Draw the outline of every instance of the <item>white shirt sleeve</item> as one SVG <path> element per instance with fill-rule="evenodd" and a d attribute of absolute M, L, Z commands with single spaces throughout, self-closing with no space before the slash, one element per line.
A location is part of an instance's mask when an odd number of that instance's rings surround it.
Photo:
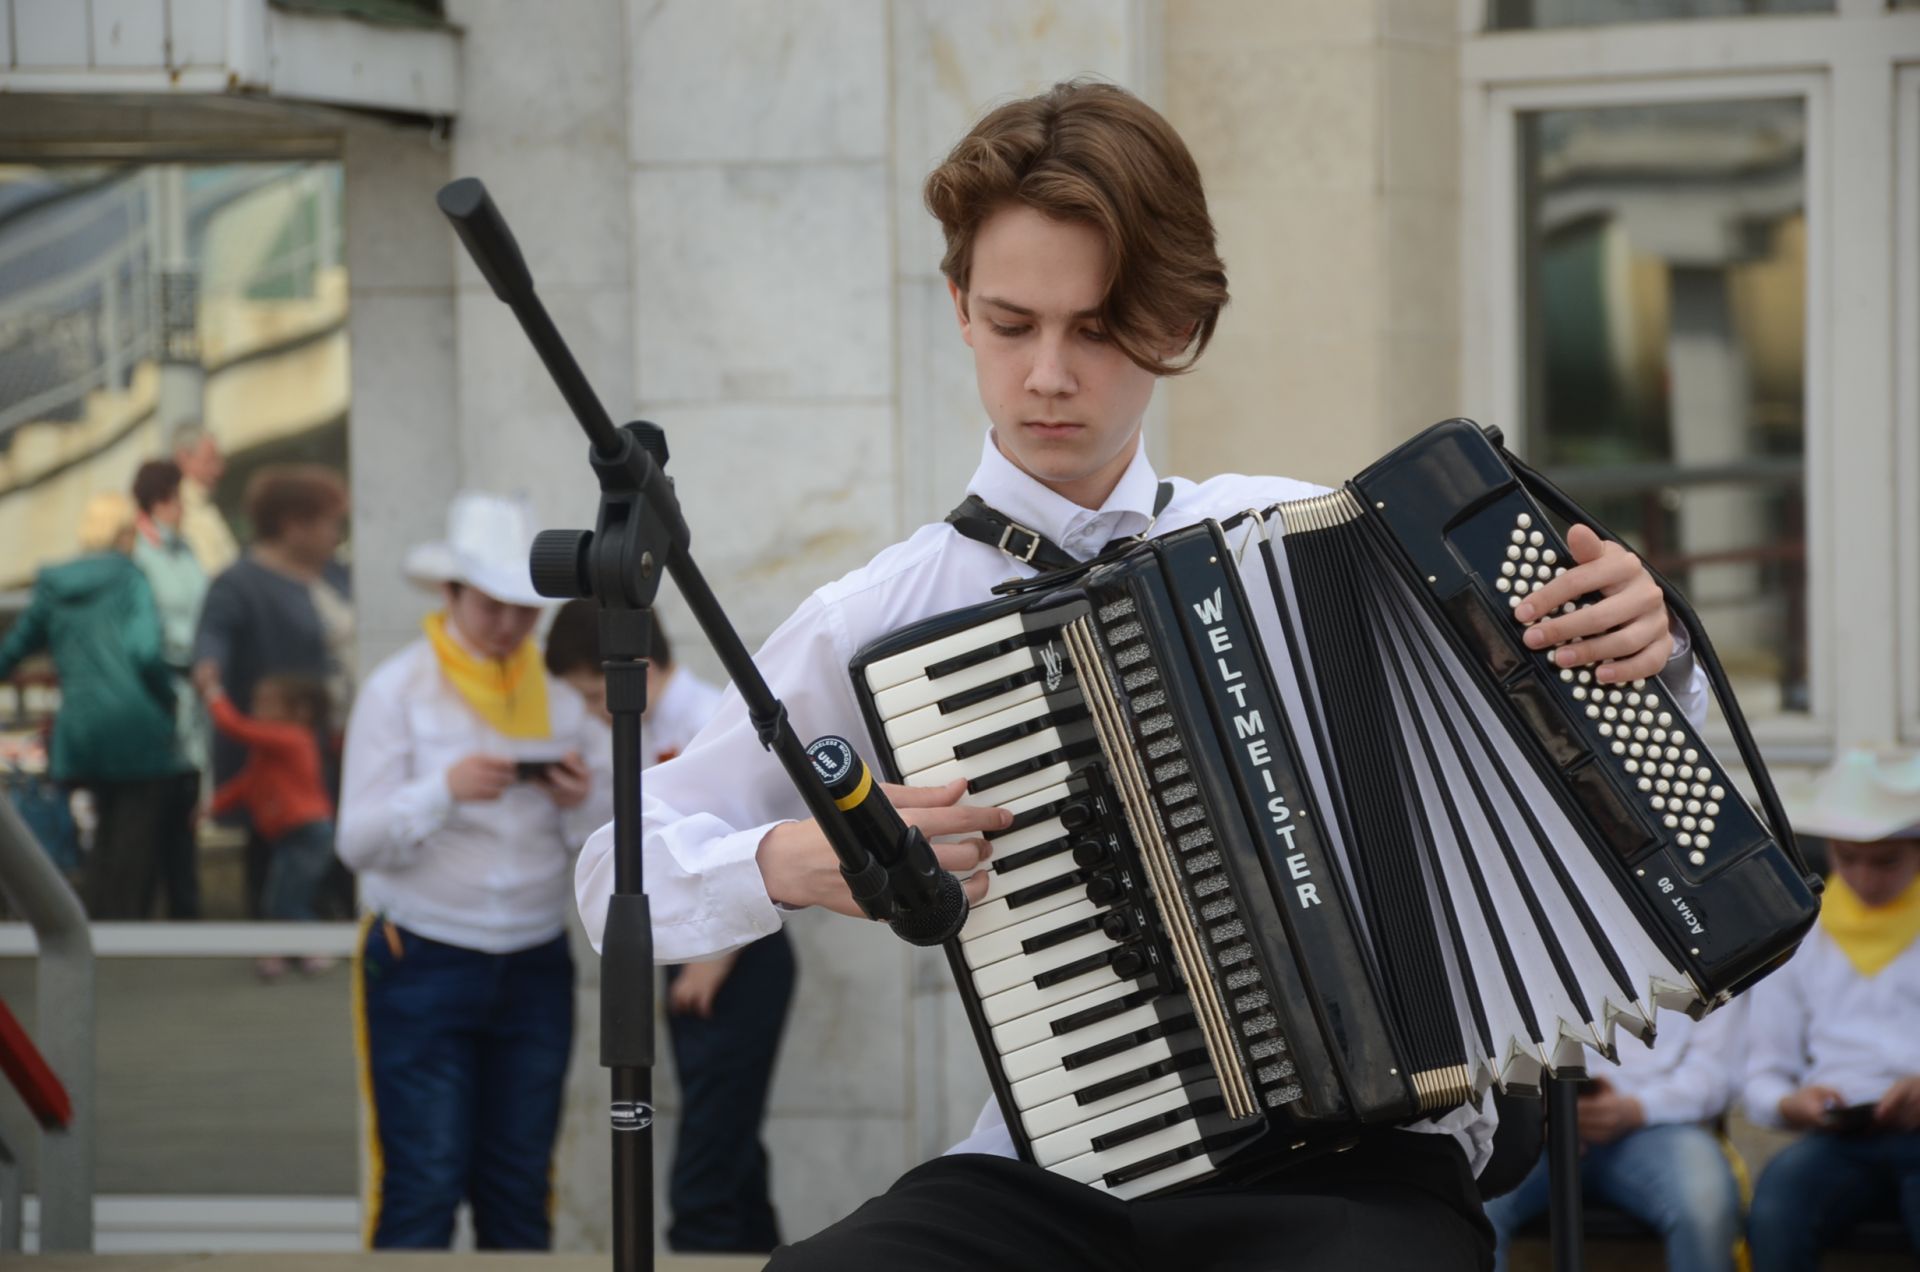
<path fill-rule="evenodd" d="M 1791 962 L 1755 986 L 1746 997 L 1750 1000 L 1745 1069 L 1741 1097 L 1748 1118 L 1758 1125 L 1782 1128 L 1779 1101 L 1799 1088 L 1806 1068 L 1806 1041 L 1811 1012 L 1799 971 Z"/>
<path fill-rule="evenodd" d="M 338 856 L 350 870 L 398 870 L 412 863 L 421 842 L 445 825 L 455 805 L 443 772 L 416 773 L 414 746 L 405 695 L 393 691 L 377 672 L 354 704 L 346 733 L 336 842 Z M 401 667 L 389 666 L 388 671 L 399 674 Z"/>
<path fill-rule="evenodd" d="M 1697 732 L 1705 727 L 1710 698 L 1710 687 L 1706 673 L 1699 660 L 1693 656 L 1689 636 L 1683 627 L 1674 622 L 1671 626 L 1674 649 L 1666 666 L 1659 674 L 1660 679 Z"/>
<path fill-rule="evenodd" d="M 645 771 L 642 794 L 643 878 L 651 909 L 655 960 L 664 964 L 711 957 L 770 934 L 781 926 L 781 913 L 768 896 L 755 856 L 761 841 L 774 825 L 808 816 L 804 805 L 775 758 L 762 748 L 739 694 L 729 685 L 713 719 L 680 755 Z M 802 743 L 824 733 L 841 732 L 865 752 L 870 750 L 847 668 L 851 652 L 832 611 L 817 594 L 804 602 L 755 655 L 756 664 L 787 712 Z M 598 949 L 614 877 L 612 826 L 607 825 L 588 839 L 575 870 L 576 895 L 585 929 Z"/>

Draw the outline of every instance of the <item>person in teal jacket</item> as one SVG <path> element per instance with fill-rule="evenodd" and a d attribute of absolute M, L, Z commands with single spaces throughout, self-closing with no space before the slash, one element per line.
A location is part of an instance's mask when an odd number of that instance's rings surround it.
<path fill-rule="evenodd" d="M 145 462 L 136 472 L 131 491 L 139 512 L 131 556 L 151 586 L 161 629 L 161 652 L 171 672 L 176 711 L 175 732 L 180 768 L 159 831 L 160 880 L 169 919 L 199 919 L 201 907 L 197 857 L 196 812 L 202 797 L 202 772 L 208 767 L 211 729 L 206 710 L 190 681 L 193 644 L 210 581 L 180 531 L 184 507 L 181 468 L 171 459 Z"/>
<path fill-rule="evenodd" d="M 81 524 L 82 556 L 42 570 L 36 579 L 30 604 L 0 645 L 0 677 L 7 676 L 22 659 L 44 650 L 51 653 L 62 690 L 50 751 L 50 772 L 55 780 L 91 791 L 99 819 L 86 871 L 89 911 L 94 919 L 144 919 L 151 911 L 160 878 L 155 827 L 165 813 L 182 766 L 176 747 L 173 692 L 162 650 L 161 629 L 150 585 L 130 556 L 135 524 L 134 504 L 123 494 L 100 494 L 90 500 Z"/>

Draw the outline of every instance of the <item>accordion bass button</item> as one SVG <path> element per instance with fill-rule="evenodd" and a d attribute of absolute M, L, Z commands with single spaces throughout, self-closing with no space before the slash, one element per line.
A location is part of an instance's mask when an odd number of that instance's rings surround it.
<path fill-rule="evenodd" d="M 1698 866 L 1706 864 L 1706 853 L 1696 850 L 1689 854 L 1689 860 L 1691 864 Z"/>
<path fill-rule="evenodd" d="M 1530 529 L 1532 525 L 1532 519 L 1530 513 L 1522 512 L 1517 515 L 1515 524 L 1522 529 Z"/>
<path fill-rule="evenodd" d="M 1109 857 L 1106 844 L 1098 840 L 1088 839 L 1075 844 L 1072 849 L 1073 858 L 1076 864 L 1083 868 L 1090 869 L 1105 863 Z"/>

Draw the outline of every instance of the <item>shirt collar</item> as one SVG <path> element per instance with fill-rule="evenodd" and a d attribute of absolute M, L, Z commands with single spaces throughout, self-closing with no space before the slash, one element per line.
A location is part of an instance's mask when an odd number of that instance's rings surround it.
<path fill-rule="evenodd" d="M 1062 496 L 1017 467 L 997 448 L 990 429 L 984 438 L 981 461 L 967 489 L 1008 519 L 1045 537 L 1079 560 L 1091 558 L 1115 538 L 1143 533 L 1150 525 L 1159 481 L 1147 457 L 1144 439 L 1138 444 L 1135 455 L 1106 501 L 1098 510 L 1087 509 Z"/>

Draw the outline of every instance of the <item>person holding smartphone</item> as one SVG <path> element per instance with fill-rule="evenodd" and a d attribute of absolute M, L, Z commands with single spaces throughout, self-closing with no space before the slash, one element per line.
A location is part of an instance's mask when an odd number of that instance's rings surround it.
<path fill-rule="evenodd" d="M 1743 1094 L 1748 1115 L 1761 1124 L 1808 1132 L 1769 1162 L 1756 1187 L 1748 1224 L 1755 1272 L 1816 1269 L 1824 1249 L 1863 1219 L 1898 1216 L 1913 1252 L 1920 1255 L 1920 759 L 1886 760 L 1866 751 L 1848 752 L 1820 777 L 1811 800 L 1792 810 L 1795 831 L 1828 839 L 1831 868 L 1819 922 L 1787 965 L 1751 991 L 1753 1027 Z"/>
<path fill-rule="evenodd" d="M 573 969 L 566 930 L 569 873 L 584 838 L 611 813 L 610 740 L 579 694 L 547 672 L 532 634 L 543 605 L 528 576 L 531 516 L 516 499 L 465 491 L 449 506 L 447 538 L 408 553 L 408 576 L 439 588 L 444 606 L 425 620 L 423 636 L 382 663 L 366 681 L 347 727 L 338 836 L 338 855 L 357 875 L 365 917 L 354 970 L 356 1042 L 371 1109 L 366 1238 L 373 1248 L 448 1247 L 461 1201 L 470 1203 L 480 1249 L 544 1249 L 550 1245 L 550 1171 L 573 1032 Z"/>

